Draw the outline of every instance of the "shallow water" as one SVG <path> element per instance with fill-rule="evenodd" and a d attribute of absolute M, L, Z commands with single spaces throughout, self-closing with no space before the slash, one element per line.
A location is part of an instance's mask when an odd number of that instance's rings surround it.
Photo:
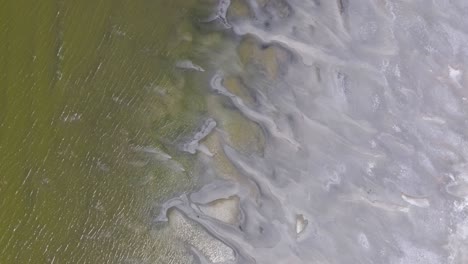
<path fill-rule="evenodd" d="M 195 6 L 195 1 L 83 1 L 46 0 L 42 1 L 0 0 L 0 254 L 0 263 L 157 263 L 178 253 L 171 248 L 170 234 L 161 234 L 167 241 L 150 233 L 154 204 L 177 191 L 189 189 L 193 182 L 192 177 L 182 168 L 190 168 L 190 160 L 180 155 L 173 158 L 177 140 L 196 127 L 205 107 L 191 74 L 175 67 L 178 60 L 193 59 L 197 40 L 194 22 L 203 9 Z"/>
<path fill-rule="evenodd" d="M 2 0 L 0 6 L 0 46 L 0 263 L 339 263 L 468 264 L 468 193 L 467 92 L 468 6 L 462 0 L 422 1 L 225 0 L 173 1 L 42 1 L 33 5 L 24 1 Z"/>

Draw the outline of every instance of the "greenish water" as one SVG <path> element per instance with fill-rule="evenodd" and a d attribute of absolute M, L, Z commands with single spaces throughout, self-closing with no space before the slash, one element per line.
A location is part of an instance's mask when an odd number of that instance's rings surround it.
<path fill-rule="evenodd" d="M 196 0 L 149 1 L 115 0 L 46 0 L 40 1 L 0 0 L 0 263 L 167 263 L 167 256 L 175 254 L 163 237 L 151 235 L 150 228 L 152 211 L 157 201 L 175 191 L 188 188 L 192 185 L 189 173 L 175 171 L 155 160 L 150 151 L 141 151 L 140 146 L 156 147 L 172 156 L 175 142 L 191 131 L 204 113 L 205 107 L 189 73 L 174 69 L 175 60 L 191 58 L 196 36 L 194 25 Z M 181 157 L 177 161 L 184 166 L 190 166 L 188 159 Z"/>

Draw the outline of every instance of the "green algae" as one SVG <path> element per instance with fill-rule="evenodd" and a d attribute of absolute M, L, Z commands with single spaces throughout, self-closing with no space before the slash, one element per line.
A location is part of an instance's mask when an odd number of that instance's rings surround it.
<path fill-rule="evenodd" d="M 250 16 L 252 15 L 248 5 L 245 0 L 233 0 L 229 9 L 228 10 L 228 15 L 229 19 L 237 20 L 236 19 L 251 17 Z"/>
<path fill-rule="evenodd" d="M 173 156 L 175 162 L 186 169 L 193 165 L 191 159 L 177 153 L 176 147 L 177 141 L 191 133 L 207 110 L 193 73 L 185 73 L 173 68 L 176 60 L 196 58 L 192 51 L 199 41 L 196 25 L 200 9 L 196 0 L 150 1 L 108 0 L 90 1 L 47 0 L 43 1 L 1 0 L 0 5 L 0 254 L 0 263 L 167 263 L 168 258 L 176 264 L 179 253 L 171 246 L 170 237 L 153 234 L 149 231 L 155 203 L 175 192 L 189 188 L 194 184 L 187 172 L 174 170 L 169 164 L 147 157 L 142 162 L 141 155 L 132 150 L 134 146 L 153 146 Z"/>
<path fill-rule="evenodd" d="M 266 45 L 256 38 L 248 35 L 243 38 L 238 48 L 238 52 L 240 60 L 246 69 L 249 71 L 261 74 L 268 78 L 270 80 L 274 80 L 282 76 L 286 70 L 286 66 L 289 61 L 293 57 L 292 54 L 280 46 L 275 44 Z"/>

